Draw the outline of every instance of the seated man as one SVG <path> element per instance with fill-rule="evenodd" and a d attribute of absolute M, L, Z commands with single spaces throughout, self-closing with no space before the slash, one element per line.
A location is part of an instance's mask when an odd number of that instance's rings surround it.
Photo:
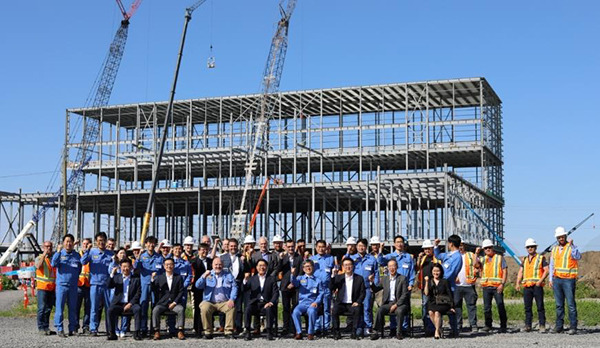
<path fill-rule="evenodd" d="M 252 340 L 251 323 L 252 315 L 257 316 L 261 314 L 266 314 L 266 321 L 268 340 L 274 340 L 273 331 L 273 320 L 277 314 L 277 308 L 276 304 L 278 299 L 279 291 L 275 277 L 267 275 L 268 264 L 266 260 L 260 259 L 256 263 L 257 274 L 251 277 L 249 273 L 246 273 L 243 283 L 244 285 L 244 292 L 248 292 L 248 300 L 246 304 L 245 315 L 246 340 Z"/>
<path fill-rule="evenodd" d="M 184 307 L 181 302 L 185 291 L 186 291 L 182 277 L 174 273 L 175 261 L 171 258 L 166 258 L 163 262 L 163 267 L 165 272 L 157 276 L 154 272 L 151 278 L 152 289 L 156 295 L 157 300 L 152 313 L 152 319 L 154 330 L 154 340 L 160 340 L 160 330 L 161 314 L 168 311 L 176 312 L 177 317 L 176 326 L 178 331 L 177 336 L 180 340 L 185 339 L 184 331 L 185 315 Z"/>
<path fill-rule="evenodd" d="M 313 275 L 314 267 L 314 262 L 309 259 L 303 262 L 303 268 L 304 274 L 296 278 L 294 275 L 296 272 L 295 268 L 292 268 L 290 273 L 290 285 L 297 289 L 299 295 L 298 304 L 293 311 L 292 316 L 296 332 L 295 339 L 298 340 L 302 339 L 301 316 L 306 313 L 308 316 L 308 340 L 314 340 L 315 326 L 317 317 L 318 305 L 322 303 L 325 289 L 321 281 Z"/>
<path fill-rule="evenodd" d="M 356 329 L 363 315 L 363 303 L 366 291 L 363 277 L 354 274 L 354 261 L 350 258 L 344 258 L 342 265 L 343 274 L 337 275 L 331 280 L 330 287 L 331 292 L 334 293 L 337 291 L 337 297 L 334 303 L 332 312 L 333 318 L 334 339 L 337 340 L 341 338 L 340 329 L 340 315 L 346 315 L 350 324 L 351 334 L 351 339 L 358 339 Z"/>
<path fill-rule="evenodd" d="M 233 328 L 235 317 L 235 303 L 238 293 L 238 289 L 235 279 L 232 274 L 223 270 L 223 265 L 220 257 L 213 258 L 212 270 L 208 270 L 196 281 L 195 286 L 199 289 L 204 289 L 203 301 L 200 305 L 202 324 L 204 329 L 205 339 L 213 339 L 213 312 L 218 311 L 224 313 L 226 317 L 225 330 L 225 338 L 233 338 Z"/>
<path fill-rule="evenodd" d="M 410 293 L 408 290 L 408 281 L 406 277 L 397 273 L 398 267 L 396 259 L 390 259 L 387 264 L 389 275 L 382 277 L 380 285 L 373 282 L 374 277 L 369 278 L 373 292 L 376 293 L 383 289 L 382 299 L 382 303 L 377 312 L 375 323 L 375 330 L 371 336 L 371 340 L 376 340 L 383 336 L 385 320 L 385 315 L 396 315 L 397 322 L 402 322 L 405 315 L 409 313 L 410 309 Z M 402 331 L 398 331 L 397 338 L 402 339 Z"/>
<path fill-rule="evenodd" d="M 125 314 L 133 313 L 135 321 L 135 331 L 133 336 L 135 340 L 141 340 L 140 327 L 141 314 L 140 309 L 141 286 L 139 277 L 132 276 L 132 263 L 129 258 L 125 258 L 120 263 L 121 274 L 117 274 L 117 268 L 114 268 L 111 272 L 108 285 L 108 289 L 114 289 L 113 296 L 108 311 L 108 325 L 109 327 L 108 340 L 117 340 L 116 329 L 116 324 L 119 316 Z"/>

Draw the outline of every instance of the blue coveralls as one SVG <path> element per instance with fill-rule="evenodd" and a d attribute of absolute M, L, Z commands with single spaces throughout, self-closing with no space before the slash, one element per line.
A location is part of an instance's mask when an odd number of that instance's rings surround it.
<path fill-rule="evenodd" d="M 78 278 L 82 268 L 80 256 L 75 250 L 68 253 L 64 249 L 53 255 L 51 262 L 52 267 L 56 268 L 56 299 L 54 321 L 54 326 L 58 332 L 63 332 L 63 313 L 65 304 L 68 300 L 69 333 L 77 330 L 78 323 L 77 306 L 77 302 L 78 298 L 77 289 Z"/>
<path fill-rule="evenodd" d="M 331 321 L 331 291 L 329 290 L 329 286 L 331 278 L 331 274 L 335 271 L 335 266 L 334 257 L 330 255 L 320 255 L 318 254 L 311 257 L 311 259 L 314 263 L 315 269 L 314 274 L 321 282 L 324 288 L 323 296 L 322 298 L 324 309 L 324 313 L 323 318 L 319 317 L 316 322 L 316 330 L 329 330 Z"/>
<path fill-rule="evenodd" d="M 151 255 L 145 250 L 134 263 L 134 269 L 140 272 L 141 294 L 140 300 L 141 312 L 140 331 L 144 332 L 148 332 L 148 311 L 149 301 L 153 300 L 153 295 L 151 289 L 151 276 L 154 271 L 158 275 L 164 272 L 163 267 L 163 259 L 161 255 L 154 253 Z"/>
<path fill-rule="evenodd" d="M 187 297 L 188 295 L 187 288 L 191 283 L 193 279 L 191 265 L 189 262 L 181 258 L 174 258 L 174 274 L 179 275 L 183 278 L 184 283 L 183 285 L 185 290 L 180 303 L 184 308 L 185 311 L 187 301 Z M 170 333 L 175 333 L 176 331 L 175 324 L 176 320 L 175 316 L 168 316 L 166 322 Z"/>
<path fill-rule="evenodd" d="M 455 252 L 440 253 L 439 249 L 436 245 L 434 248 L 434 254 L 436 258 L 440 261 L 444 270 L 444 274 L 443 278 L 448 280 L 452 291 L 456 291 L 456 279 L 462 267 L 463 260 L 462 256 L 458 250 L 454 251 Z M 458 328 L 456 315 L 452 312 L 448 312 L 449 321 L 451 329 L 454 333 L 458 333 Z"/>
<path fill-rule="evenodd" d="M 374 274 L 374 283 L 379 285 L 379 271 L 377 259 L 368 253 L 363 256 L 357 253 L 350 257 L 354 260 L 354 273 L 363 277 L 365 284 L 369 284 L 369 276 Z M 371 329 L 373 325 L 372 296 L 372 292 L 370 287 L 366 286 L 365 298 L 363 302 L 364 313 L 364 317 L 358 329 L 359 331 L 366 328 Z"/>
<path fill-rule="evenodd" d="M 398 269 L 397 273 L 406 277 L 409 281 L 408 285 L 412 287 L 414 284 L 416 275 L 414 268 L 414 261 L 410 254 L 403 252 L 395 251 L 391 253 L 386 255 L 379 254 L 377 260 L 379 264 L 383 265 L 387 265 L 387 262 L 392 259 L 396 259 L 398 265 Z M 390 316 L 390 329 L 394 329 L 397 327 L 396 318 L 395 316 Z M 408 327 L 408 315 L 402 324 L 402 329 L 407 331 Z"/>
<path fill-rule="evenodd" d="M 290 281 L 298 291 L 299 297 L 297 306 L 294 309 L 292 313 L 292 317 L 297 335 L 302 333 L 301 318 L 302 314 L 307 313 L 308 317 L 308 334 L 314 334 L 318 310 L 318 308 L 312 307 L 311 304 L 315 303 L 319 304 L 323 300 L 325 289 L 322 282 L 315 276 L 302 275 L 296 278 L 292 274 L 290 277 Z"/>
<path fill-rule="evenodd" d="M 109 267 L 113 259 L 114 253 L 109 250 L 101 250 L 97 248 L 93 248 L 84 253 L 81 259 L 81 263 L 85 265 L 89 263 L 90 267 L 90 298 L 91 302 L 90 321 L 90 332 L 97 332 L 101 318 L 102 308 L 104 308 L 105 314 L 105 323 L 107 333 L 108 331 L 108 308 L 110 304 L 110 290 L 108 289 Z"/>

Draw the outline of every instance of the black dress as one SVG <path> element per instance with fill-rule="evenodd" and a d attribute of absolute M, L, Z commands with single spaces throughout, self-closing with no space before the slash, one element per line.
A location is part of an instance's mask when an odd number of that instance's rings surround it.
<path fill-rule="evenodd" d="M 443 315 L 447 313 L 450 309 L 454 308 L 454 304 L 444 303 L 436 303 L 436 296 L 441 295 L 446 295 L 445 297 L 449 296 L 450 299 L 453 299 L 453 294 L 448 281 L 445 279 L 439 279 L 437 286 L 433 280 L 434 279 L 429 279 L 429 288 L 428 303 L 427 303 L 429 311 L 439 312 Z"/>

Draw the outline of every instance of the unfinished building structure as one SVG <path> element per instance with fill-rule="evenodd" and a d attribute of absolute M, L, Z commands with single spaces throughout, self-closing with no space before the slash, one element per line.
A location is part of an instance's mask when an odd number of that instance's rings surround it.
<path fill-rule="evenodd" d="M 253 235 L 271 237 L 278 234 L 291 239 L 305 238 L 309 246 L 320 238 L 341 245 L 349 235 L 368 238 L 377 234 L 382 240 L 391 241 L 394 235 L 401 234 L 413 242 L 459 234 L 471 245 L 491 236 L 483 221 L 502 237 L 503 233 L 503 170 L 501 101 L 484 77 L 460 79 L 288 92 L 279 93 L 276 114 L 269 122 L 267 147 L 261 149 L 248 210 L 252 212 L 266 181 L 271 180 L 257 215 Z M 260 95 L 244 95 L 175 101 L 170 127 L 162 129 L 167 103 L 163 102 L 111 106 L 97 109 L 69 109 L 66 115 L 69 133 L 75 132 L 74 124 L 93 118 L 101 120 L 100 136 L 92 158 L 85 168 L 85 190 L 77 193 L 73 231 L 81 239 L 103 230 L 121 242 L 139 239 L 161 132 L 168 132 L 150 235 L 181 242 L 186 235 L 199 236 L 205 234 L 228 237 L 234 213 L 240 203 L 246 157 L 252 138 L 253 111 Z M 2 195 L 1 204 L 17 203 L 21 206 L 40 204 L 50 195 L 38 194 Z M 79 144 L 70 141 L 67 145 L 72 158 Z M 67 134 L 67 139 L 81 139 L 79 135 Z M 38 226 L 38 233 L 52 234 Z"/>

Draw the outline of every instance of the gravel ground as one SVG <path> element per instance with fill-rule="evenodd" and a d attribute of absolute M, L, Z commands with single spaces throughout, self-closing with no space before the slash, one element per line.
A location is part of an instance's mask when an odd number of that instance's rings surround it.
<path fill-rule="evenodd" d="M 0 311 L 4 311 L 9 310 L 19 301 L 22 301 L 24 296 L 22 291 L 18 290 L 7 290 L 3 291 L 0 291 Z"/>

